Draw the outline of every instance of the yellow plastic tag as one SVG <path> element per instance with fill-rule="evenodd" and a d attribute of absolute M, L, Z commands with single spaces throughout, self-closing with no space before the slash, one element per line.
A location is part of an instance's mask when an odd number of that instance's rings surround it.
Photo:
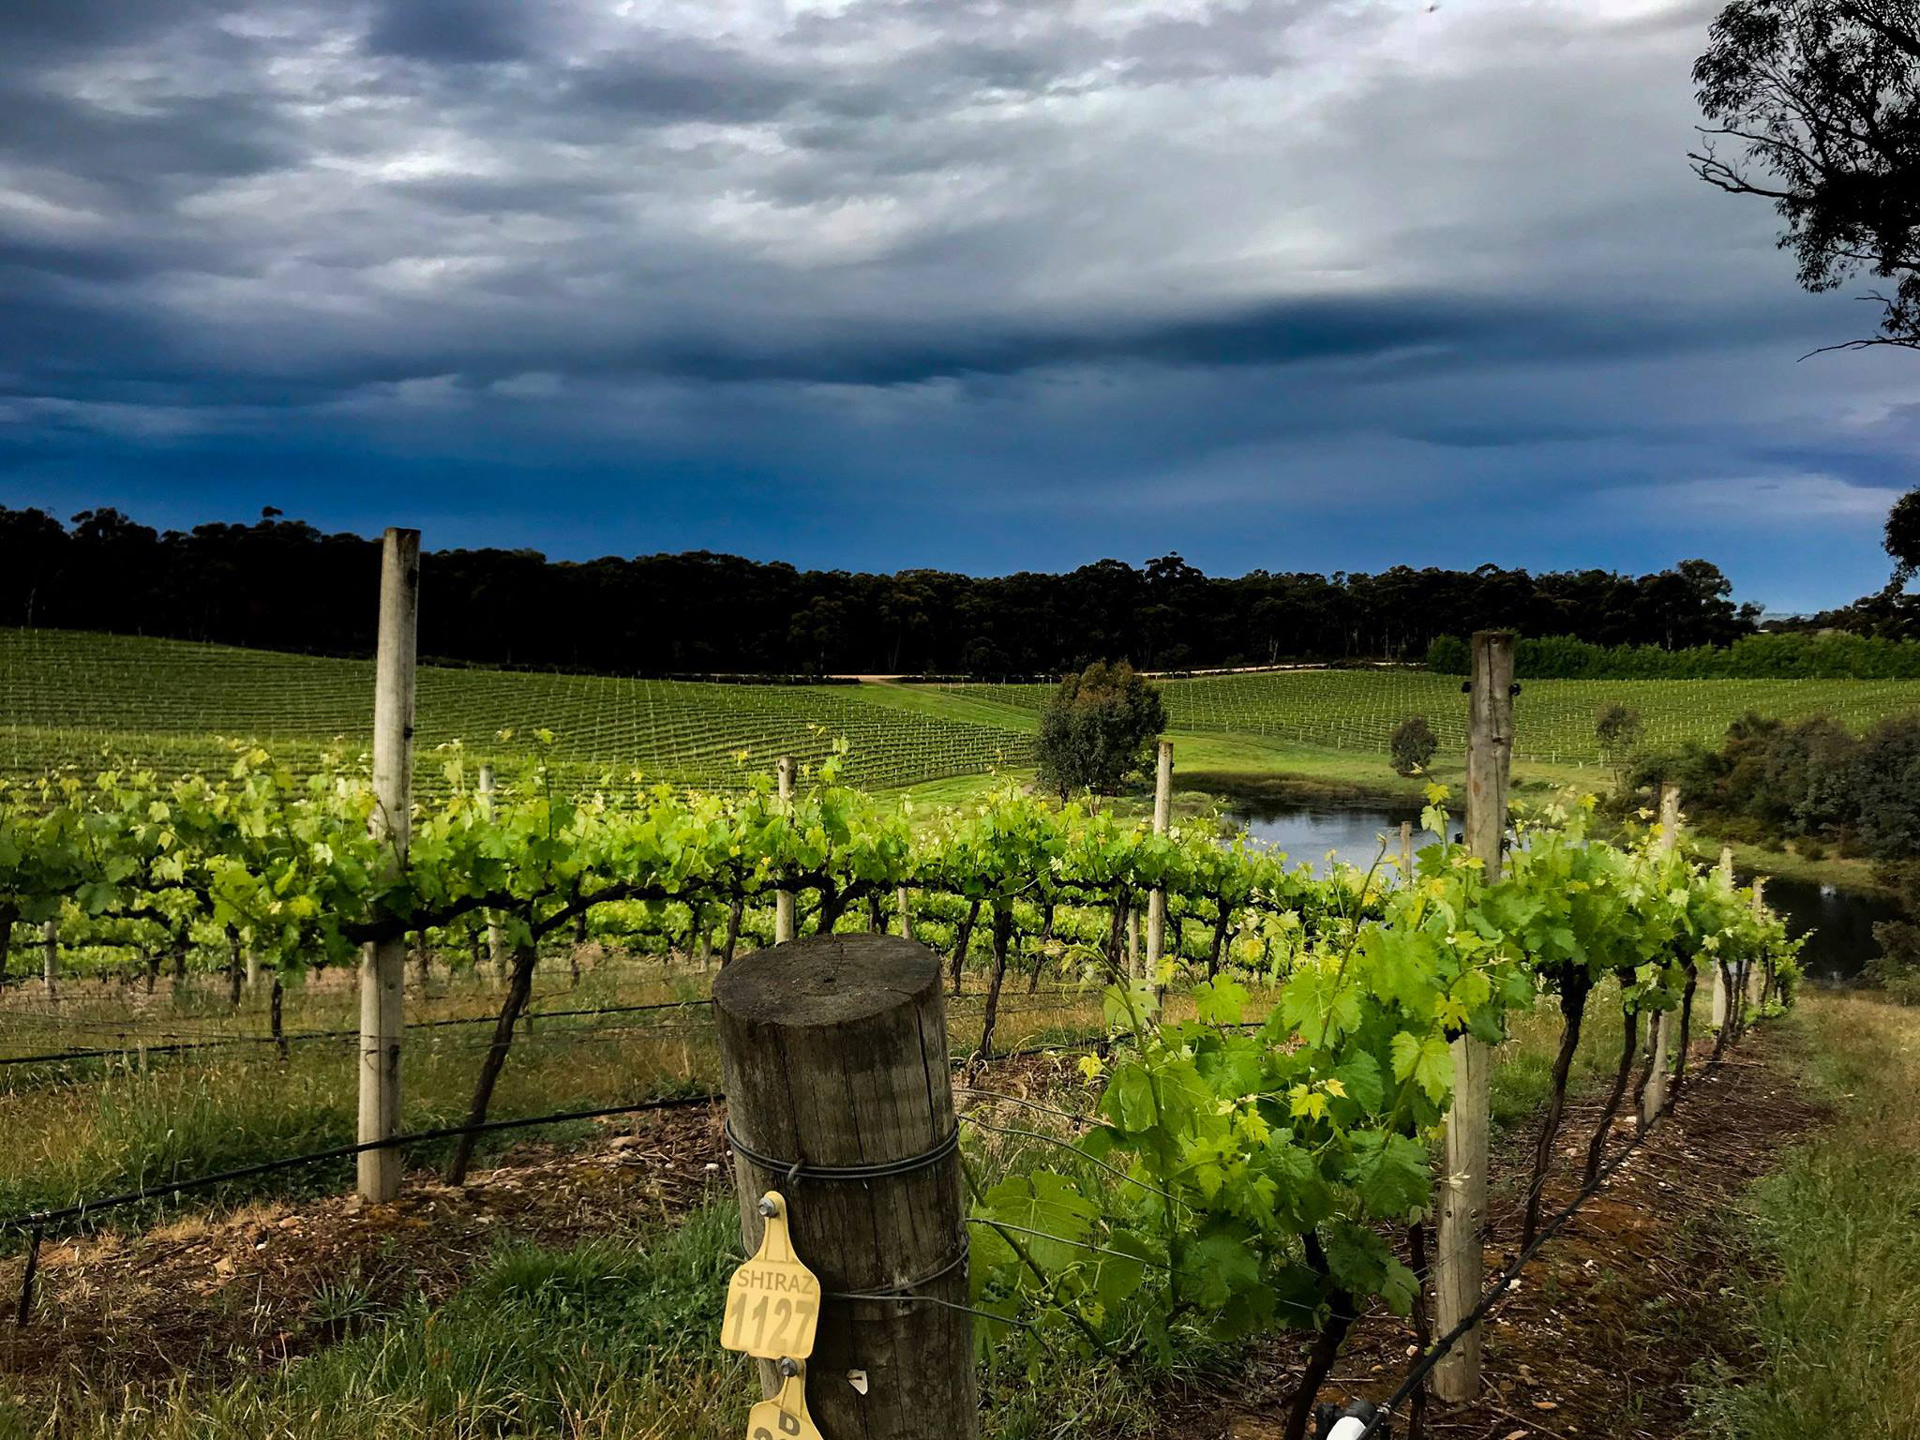
<path fill-rule="evenodd" d="M 786 1378 L 778 1397 L 755 1404 L 749 1415 L 747 1440 L 824 1440 L 808 1413 L 805 1398 L 805 1366 L 800 1365 L 795 1374 Z"/>
<path fill-rule="evenodd" d="M 722 1347 L 764 1359 L 807 1359 L 813 1352 L 818 1326 L 821 1291 L 817 1277 L 794 1255 L 787 1223 L 787 1204 L 778 1192 L 769 1192 L 763 1197 L 762 1208 L 767 1218 L 758 1253 L 732 1275 L 721 1335 Z M 775 1431 L 776 1435 L 802 1433 Z"/>

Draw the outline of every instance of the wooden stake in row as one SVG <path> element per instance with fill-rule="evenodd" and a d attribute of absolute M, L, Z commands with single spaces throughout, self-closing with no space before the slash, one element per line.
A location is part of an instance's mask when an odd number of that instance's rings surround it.
<path fill-rule="evenodd" d="M 1164 954 L 1167 916 L 1167 895 L 1164 885 L 1157 885 L 1149 893 L 1144 979 L 1156 984 Z M 1158 744 L 1152 833 L 1163 836 L 1169 832 L 1173 762 L 1172 741 L 1162 740 Z"/>
<path fill-rule="evenodd" d="M 1664 1110 L 1668 1090 L 1673 1028 L 1678 1011 L 1672 1008 L 1659 1012 L 1654 1024 L 1652 1040 L 1652 1063 L 1647 1084 L 1642 1094 L 1640 1122 L 1644 1129 Z M 1659 817 L 1660 830 L 1659 847 L 1663 853 L 1670 853 L 1678 844 L 1680 827 L 1679 788 L 1671 783 L 1661 787 Z"/>
<path fill-rule="evenodd" d="M 1486 1227 L 1491 1047 L 1469 1035 L 1453 1041 L 1454 1095 L 1445 1130 L 1445 1173 L 1438 1191 L 1434 1277 L 1436 1334 L 1449 1334 L 1478 1304 L 1484 1279 L 1484 1232 Z M 1479 632 L 1472 638 L 1465 832 L 1470 853 L 1482 862 L 1488 882 L 1501 874 L 1513 737 L 1513 635 L 1509 632 Z M 1481 1385 L 1482 1332 L 1476 1325 L 1436 1366 L 1431 1376 L 1435 1394 L 1451 1403 L 1474 1399 Z"/>
<path fill-rule="evenodd" d="M 389 528 L 383 537 L 373 744 L 373 782 L 376 801 L 369 828 L 385 846 L 384 864 L 394 876 L 405 868 L 410 834 L 411 768 L 414 721 L 421 535 L 417 530 Z M 401 1047 L 406 940 L 398 936 L 366 945 L 360 976 L 361 1021 L 358 1138 L 361 1144 L 387 1140 L 401 1132 Z M 403 1158 L 396 1147 L 362 1152 L 357 1163 L 358 1191 L 367 1201 L 387 1202 L 399 1195 Z"/>
<path fill-rule="evenodd" d="M 796 939 L 795 894 L 790 889 L 782 888 L 776 891 L 775 932 L 775 943 L 786 943 Z M 782 756 L 776 762 L 778 796 L 783 810 L 790 814 L 795 790 L 795 763 L 790 757 Z"/>
<path fill-rule="evenodd" d="M 511 956 L 498 912 L 489 910 L 486 915 L 487 952 L 494 986 L 499 987 L 507 983 L 512 967 Z M 481 765 L 479 773 L 478 797 L 481 818 L 491 821 L 493 814 L 493 797 L 495 793 L 495 779 L 491 765 Z"/>

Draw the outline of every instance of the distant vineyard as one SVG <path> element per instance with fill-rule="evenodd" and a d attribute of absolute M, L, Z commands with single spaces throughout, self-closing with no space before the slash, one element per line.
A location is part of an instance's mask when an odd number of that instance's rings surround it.
<path fill-rule="evenodd" d="M 427 667 L 419 671 L 417 711 L 418 784 L 431 789 L 437 774 L 432 748 L 457 739 L 480 756 L 524 752 L 540 729 L 553 733 L 552 752 L 564 772 L 584 780 L 606 770 L 633 771 L 679 783 L 725 785 L 742 775 L 739 751 L 759 770 L 780 752 L 804 761 L 823 759 L 838 737 L 851 742 L 850 779 L 866 787 L 883 787 L 1031 762 L 1033 738 L 1017 729 L 863 699 L 868 687 L 731 685 Z M 372 713 L 372 663 L 140 638 L 50 631 L 0 631 L 0 766 L 16 774 L 38 773 L 49 765 L 91 760 L 107 749 L 130 759 L 184 769 L 218 762 L 220 736 L 271 741 L 276 754 L 294 760 L 315 758 L 330 744 L 365 745 Z"/>
<path fill-rule="evenodd" d="M 1715 743 L 1731 721 L 1747 710 L 1788 719 L 1829 712 L 1857 731 L 1888 715 L 1920 708 L 1920 681 L 1786 680 L 1541 680 L 1525 682 L 1515 705 L 1518 757 L 1546 763 L 1593 763 L 1600 759 L 1593 726 L 1599 707 L 1617 701 L 1638 709 L 1644 721 L 1646 742 L 1657 749 L 1691 740 Z M 1465 712 L 1458 678 L 1413 671 L 1312 670 L 1209 677 L 1163 683 L 1170 724 L 1177 730 L 1253 734 L 1341 749 L 1385 752 L 1392 727 L 1411 714 L 1424 714 L 1446 750 L 1458 752 L 1465 744 Z M 961 696 L 1038 710 L 1051 690 L 1045 685 L 957 685 L 942 688 Z"/>
<path fill-rule="evenodd" d="M 843 736 L 851 746 L 849 779 L 870 789 L 1033 763 L 1033 718 L 1051 690 L 1042 684 L 776 686 L 645 680 L 426 666 L 418 676 L 418 785 L 429 792 L 439 783 L 434 747 L 458 740 L 483 759 L 523 753 L 545 729 L 558 770 L 573 784 L 589 784 L 606 772 L 634 772 L 676 783 L 727 786 L 754 769 L 781 753 L 816 762 Z M 222 737 L 266 741 L 279 757 L 310 763 L 328 746 L 364 747 L 372 715 L 372 663 L 143 638 L 51 631 L 0 631 L 0 772 L 36 774 L 53 764 L 93 764 L 103 752 L 184 772 L 219 763 Z M 1548 764 L 1598 761 L 1592 726 L 1598 707 L 1617 699 L 1640 710 L 1651 746 L 1715 740 L 1744 709 L 1787 718 L 1828 711 L 1857 730 L 1886 715 L 1920 707 L 1920 682 L 1801 680 L 1545 680 L 1525 682 L 1516 704 L 1519 758 Z M 1174 730 L 1248 735 L 1383 755 L 1393 726 L 1410 714 L 1425 714 L 1446 751 L 1458 752 L 1465 744 L 1459 679 L 1420 672 L 1313 670 L 1202 677 L 1163 684 Z"/>

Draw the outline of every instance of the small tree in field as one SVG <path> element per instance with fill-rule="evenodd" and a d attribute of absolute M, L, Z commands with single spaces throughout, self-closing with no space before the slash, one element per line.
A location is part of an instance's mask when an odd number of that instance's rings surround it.
<path fill-rule="evenodd" d="M 1438 749 L 1438 742 L 1424 715 L 1413 715 L 1402 721 L 1394 730 L 1390 738 L 1390 755 L 1394 769 L 1404 777 L 1424 772 Z"/>
<path fill-rule="evenodd" d="M 1095 662 L 1082 673 L 1065 678 L 1049 701 L 1040 721 L 1039 770 L 1041 782 L 1064 798 L 1084 789 L 1101 795 L 1115 793 L 1126 779 L 1148 763 L 1151 746 L 1167 725 L 1160 691 L 1136 673 L 1128 663 Z"/>
<path fill-rule="evenodd" d="M 1639 751 L 1643 735 L 1642 719 L 1636 710 L 1618 701 L 1602 706 L 1596 718 L 1595 733 L 1603 760 L 1614 772 L 1616 789 L 1624 790 L 1634 761 Z"/>

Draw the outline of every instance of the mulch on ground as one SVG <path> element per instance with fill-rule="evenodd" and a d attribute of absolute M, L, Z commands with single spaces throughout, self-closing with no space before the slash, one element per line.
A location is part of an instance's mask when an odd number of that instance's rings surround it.
<path fill-rule="evenodd" d="M 46 1243 L 42 1249 L 33 1319 L 24 1330 L 0 1321 L 0 1361 L 17 1389 L 71 1375 L 96 1385 L 162 1381 L 183 1370 L 207 1380 L 242 1369 L 263 1369 L 338 1339 L 352 1319 L 337 1319 L 343 1292 L 359 1297 L 353 1308 L 375 1314 L 417 1294 L 439 1302 L 493 1254 L 506 1236 L 547 1245 L 628 1232 L 678 1217 L 710 1196 L 732 1195 L 719 1108 L 694 1107 L 645 1113 L 603 1124 L 605 1137 L 586 1148 L 520 1144 L 462 1188 L 447 1187 L 431 1172 L 412 1173 L 398 1202 L 368 1207 L 352 1196 L 256 1203 L 224 1216 L 187 1218 L 134 1235 L 111 1231 Z M 24 1260 L 16 1257 L 0 1265 L 0 1292 L 11 1311 Z"/>

